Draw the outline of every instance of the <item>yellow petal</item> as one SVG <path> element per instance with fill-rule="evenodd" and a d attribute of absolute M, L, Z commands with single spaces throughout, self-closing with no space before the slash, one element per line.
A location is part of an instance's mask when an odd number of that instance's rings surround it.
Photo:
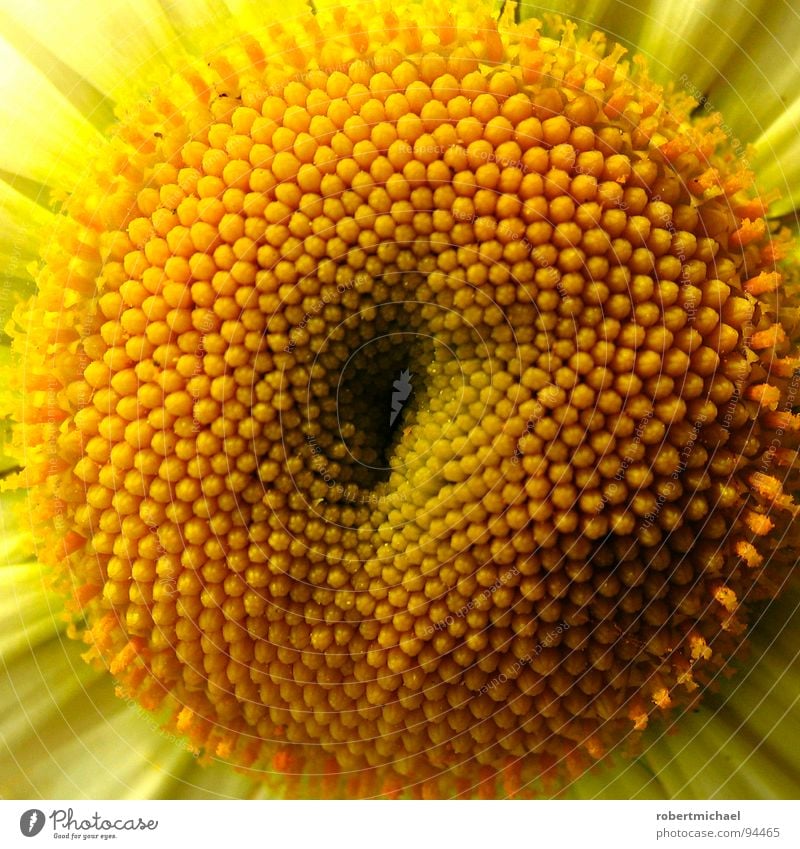
<path fill-rule="evenodd" d="M 99 134 L 41 73 L 4 40 L 0 39 L 0 65 L 4 70 L 0 91 L 0 170 L 23 177 L 41 184 L 63 190 L 70 190 L 86 165 L 87 155 L 99 141 Z"/>
<path fill-rule="evenodd" d="M 794 101 L 768 128 L 756 141 L 751 166 L 757 175 L 759 187 L 763 190 L 777 188 L 782 197 L 772 205 L 771 212 L 776 215 L 784 215 L 800 207 L 800 96 Z"/>
<path fill-rule="evenodd" d="M 10 565 L 0 570 L 0 586 L 2 593 L 0 600 L 0 619 L 4 624 L 4 631 L 0 638 L 0 655 L 7 662 L 31 646 L 53 635 L 60 628 L 56 618 L 61 607 L 60 602 L 47 598 L 43 593 L 44 576 L 38 563 Z"/>
<path fill-rule="evenodd" d="M 240 798 L 253 792 L 252 782 L 220 762 L 201 767 L 184 741 L 161 730 L 166 717 L 150 713 L 133 702 L 115 696 L 115 683 L 106 671 L 86 664 L 81 656 L 86 647 L 66 638 L 60 599 L 45 589 L 47 575 L 41 564 L 18 562 L 30 540 L 14 530 L 11 499 L 7 493 L 0 500 L 0 620 L 4 624 L 0 644 L 0 798 Z"/>
<path fill-rule="evenodd" d="M 252 783 L 222 762 L 201 767 L 183 741 L 162 732 L 163 719 L 116 697 L 111 677 L 86 665 L 80 657 L 83 647 L 70 641 L 53 638 L 6 665 L 5 675 L 0 676 L 0 794 L 4 798 L 74 798 L 78 799 L 173 798 L 245 798 L 253 793 Z"/>
<path fill-rule="evenodd" d="M 284 21 L 298 15 L 302 12 L 307 12 L 309 4 L 303 0 L 243 0 L 225 0 L 225 5 L 231 20 L 235 22 L 237 28 L 245 32 L 250 32 L 254 34 L 277 21 Z M 318 10 L 325 4 L 314 0 L 313 7 Z M 327 5 L 341 5 L 342 0 L 333 3 Z"/>
<path fill-rule="evenodd" d="M 113 119 L 113 106 L 95 87 L 57 57 L 19 24 L 4 10 L 0 7 L 0 31 L 8 42 L 22 55 L 44 74 L 47 78 L 74 107 L 100 129 L 108 127 Z"/>
<path fill-rule="evenodd" d="M 613 766 L 604 760 L 596 768 L 581 775 L 569 786 L 565 794 L 565 798 L 588 799 L 664 799 L 666 792 L 657 775 L 650 770 L 643 758 L 627 760 L 618 755 L 609 755 L 613 760 Z"/>
<path fill-rule="evenodd" d="M 796 96 L 800 77 L 800 59 L 797 53 L 797 44 L 800 39 L 800 15 L 795 7 L 784 2 L 765 5 L 720 71 L 719 77 L 709 86 L 708 96 L 715 109 L 719 109 L 736 134 L 748 142 L 755 141 L 778 118 L 790 107 Z"/>
<path fill-rule="evenodd" d="M 524 0 L 519 3 L 519 13 L 520 19 L 536 18 L 541 19 L 546 14 L 551 12 L 566 16 L 588 30 L 603 27 L 610 32 L 609 26 L 614 22 L 621 26 L 620 36 L 624 39 L 641 26 L 641 14 L 635 9 L 629 6 L 627 15 L 621 15 L 618 0 L 589 0 L 585 2 L 578 0 L 555 0 L 543 6 Z M 503 3 L 497 4 L 502 7 Z"/>
<path fill-rule="evenodd" d="M 719 682 L 720 693 L 708 693 L 700 710 L 675 719 L 676 734 L 664 734 L 643 756 L 656 772 L 671 798 L 771 798 L 792 799 L 800 795 L 800 752 L 785 744 L 800 735 L 796 681 L 800 675 L 800 658 L 797 653 L 795 636 L 800 625 L 799 592 L 787 592 L 779 601 L 771 603 L 763 615 L 763 622 L 754 625 L 751 637 L 752 652 L 749 661 L 733 679 Z"/>
<path fill-rule="evenodd" d="M 762 8 L 766 4 L 764 0 L 750 0 L 745 4 L 722 0 L 660 0 L 647 4 L 648 12 L 636 47 L 655 63 L 655 68 L 661 68 L 663 78 L 674 80 L 680 85 L 684 74 L 691 85 L 702 91 L 719 76 L 721 69 L 743 40 L 751 27 L 757 22 Z M 623 15 L 626 4 L 618 3 L 619 15 Z"/>
<path fill-rule="evenodd" d="M 167 65 L 166 55 L 176 40 L 176 34 L 158 0 L 111 0 L 102 4 L 70 2 L 66 0 L 30 0 L 24 3 L 3 2 L 2 7 L 6 17 L 29 37 L 34 39 L 55 57 L 105 96 L 115 98 L 121 87 L 127 87 L 128 81 L 156 63 Z"/>
<path fill-rule="evenodd" d="M 28 279 L 27 265 L 37 254 L 42 235 L 53 223 L 53 213 L 42 204 L 47 202 L 46 191 L 36 183 L 24 184 L 16 179 L 12 186 L 0 177 L 0 271 L 0 275 L 5 280 L 17 278 Z"/>

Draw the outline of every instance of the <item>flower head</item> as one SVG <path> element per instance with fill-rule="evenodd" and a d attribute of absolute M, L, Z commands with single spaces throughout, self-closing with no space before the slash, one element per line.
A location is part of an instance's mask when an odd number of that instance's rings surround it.
<path fill-rule="evenodd" d="M 258 20 L 127 108 L 90 172 L 67 196 L 36 276 L 37 292 L 16 309 L 12 332 L 25 399 L 15 443 L 24 467 L 9 483 L 29 491 L 41 559 L 56 576 L 91 656 L 110 670 L 122 696 L 170 714 L 170 727 L 202 754 L 223 758 L 285 791 L 332 795 L 517 793 L 579 771 L 671 709 L 688 706 L 740 647 L 750 601 L 774 596 L 790 565 L 796 461 L 794 298 L 784 263 L 789 235 L 764 217 L 771 197 L 759 194 L 715 114 L 694 114 L 695 99 L 651 81 L 645 61 L 566 20 L 515 22 L 513 3 L 496 20 L 487 5 L 452 13 L 444 6 L 366 4 L 315 10 L 298 3 L 287 20 Z"/>

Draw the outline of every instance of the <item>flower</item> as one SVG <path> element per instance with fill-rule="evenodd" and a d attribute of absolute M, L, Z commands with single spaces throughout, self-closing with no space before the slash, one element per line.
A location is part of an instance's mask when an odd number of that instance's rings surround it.
<path fill-rule="evenodd" d="M 796 455 L 794 293 L 787 226 L 766 217 L 781 173 L 763 150 L 784 140 L 788 119 L 781 114 L 759 140 L 759 195 L 739 144 L 699 87 L 707 68 L 664 87 L 650 80 L 646 63 L 569 21 L 516 21 L 513 3 L 500 12 L 371 5 L 312 9 L 299 2 L 281 23 L 256 11 L 180 28 L 181 41 L 137 73 L 152 94 L 126 91 L 94 66 L 70 72 L 60 54 L 43 50 L 12 20 L 10 34 L 61 83 L 78 144 L 91 150 L 87 167 L 66 168 L 44 149 L 13 147 L 8 208 L 50 233 L 35 273 L 38 292 L 13 309 L 9 407 L 16 415 L 7 501 L 22 500 L 12 523 L 31 527 L 40 567 L 66 601 L 70 636 L 80 636 L 135 712 L 163 711 L 169 734 L 202 760 L 223 759 L 286 795 L 513 795 L 590 787 L 589 768 L 626 739 L 634 745 L 652 718 L 685 713 L 738 655 L 752 602 L 772 597 L 791 579 Z M 108 137 L 101 133 L 112 93 L 122 119 Z M 40 184 L 53 186 L 59 214 L 41 208 Z M 46 97 L 21 113 L 40 126 Z M 647 23 L 639 45 L 658 45 Z"/>

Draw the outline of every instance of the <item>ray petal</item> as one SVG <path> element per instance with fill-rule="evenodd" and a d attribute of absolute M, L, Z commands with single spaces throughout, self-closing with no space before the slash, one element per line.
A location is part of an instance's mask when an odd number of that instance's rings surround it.
<path fill-rule="evenodd" d="M 786 740 L 796 739 L 800 731 L 800 719 L 797 714 L 799 697 L 794 683 L 800 673 L 800 658 L 792 636 L 800 625 L 800 608 L 796 593 L 770 604 L 753 630 L 751 657 L 734 678 L 720 683 L 718 693 L 708 693 L 699 711 L 678 718 L 674 723 L 675 733 L 666 734 L 645 755 L 672 798 L 796 798 L 800 790 L 800 755 L 785 745 Z"/>
<path fill-rule="evenodd" d="M 0 176 L 0 257 L 2 261 L 0 268 L 0 275 L 3 279 L 24 278 L 28 276 L 26 266 L 37 254 L 41 233 L 46 231 L 53 223 L 53 214 L 46 206 L 47 198 L 42 187 L 37 184 L 24 185 L 9 175 L 14 184 L 9 184 Z"/>
<path fill-rule="evenodd" d="M 800 34 L 800 11 L 795 4 L 782 0 L 766 4 L 720 70 L 718 77 L 708 88 L 708 98 L 713 107 L 721 111 L 734 132 L 745 141 L 753 142 L 771 126 L 791 105 L 796 96 L 800 65 L 796 47 Z"/>
<path fill-rule="evenodd" d="M 170 53 L 175 53 L 176 34 L 162 5 L 156 0 L 111 0 L 102 4 L 89 4 L 72 0 L 31 0 L 25 3 L 3 1 L 0 7 L 7 19 L 17 27 L 19 47 L 24 50 L 24 45 L 19 39 L 33 39 L 55 59 L 106 97 L 115 99 L 130 87 L 130 80 L 152 70 L 154 66 L 167 67 Z"/>
<path fill-rule="evenodd" d="M 87 152 L 100 141 L 99 134 L 91 125 L 38 70 L 16 51 L 7 41 L 0 39 L 0 64 L 4 69 L 0 91 L 0 126 L 2 130 L 2 144 L 0 148 L 0 170 L 61 190 L 69 190 L 85 166 Z"/>
<path fill-rule="evenodd" d="M 636 47 L 665 71 L 665 79 L 681 81 L 684 77 L 701 92 L 719 75 L 720 71 L 757 20 L 765 4 L 764 0 L 708 0 L 704 2 L 687 2 L 683 0 L 653 0 L 648 5 L 647 17 Z"/>
<path fill-rule="evenodd" d="M 0 31 L 10 44 L 44 74 L 47 78 L 75 108 L 101 130 L 105 129 L 113 119 L 113 104 L 87 80 L 83 78 L 74 70 L 56 57 L 54 53 L 43 45 L 5 11 L 0 6 Z"/>
<path fill-rule="evenodd" d="M 201 768 L 183 740 L 161 731 L 165 718 L 152 714 L 133 702 L 116 698 L 114 681 L 105 671 L 86 664 L 81 657 L 84 647 L 65 638 L 59 602 L 43 589 L 45 577 L 39 564 L 13 564 L 0 567 L 0 615 L 4 636 L 0 645 L 0 791 L 2 798 L 237 798 L 251 793 L 251 782 L 220 761 Z"/>
<path fill-rule="evenodd" d="M 775 188 L 780 192 L 781 198 L 772 205 L 771 212 L 775 215 L 785 215 L 800 207 L 800 95 L 772 123 L 757 140 L 753 148 L 752 168 L 758 176 L 759 185 L 764 191 Z"/>

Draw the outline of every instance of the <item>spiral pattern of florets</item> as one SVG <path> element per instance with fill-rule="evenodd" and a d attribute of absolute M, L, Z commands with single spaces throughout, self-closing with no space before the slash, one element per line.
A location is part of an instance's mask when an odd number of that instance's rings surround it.
<path fill-rule="evenodd" d="M 765 569 L 793 504 L 783 490 L 796 458 L 785 437 L 799 427 L 791 411 L 795 362 L 781 319 L 780 243 L 765 225 L 763 202 L 748 195 L 749 177 L 719 151 L 724 140 L 711 122 L 691 124 L 688 102 L 629 72 L 599 36 L 578 41 L 570 24 L 555 41 L 534 22 L 454 21 L 435 12 L 419 27 L 389 12 L 372 11 L 368 27 L 341 9 L 327 25 L 311 15 L 272 30 L 269 44 L 249 37 L 198 71 L 189 71 L 125 120 L 92 185 L 70 199 L 59 245 L 39 273 L 40 294 L 17 315 L 31 367 L 27 387 L 45 396 L 45 413 L 26 422 L 26 441 L 43 445 L 40 457 L 28 455 L 26 478 L 56 530 L 44 550 L 59 565 L 88 624 L 86 638 L 128 693 L 149 707 L 171 705 L 174 726 L 200 748 L 252 770 L 325 777 L 311 792 L 392 795 L 412 785 L 429 794 L 490 792 L 501 773 L 510 794 L 564 761 L 577 768 L 646 723 L 651 713 L 684 703 L 739 643 L 742 602 L 770 591 Z"/>

